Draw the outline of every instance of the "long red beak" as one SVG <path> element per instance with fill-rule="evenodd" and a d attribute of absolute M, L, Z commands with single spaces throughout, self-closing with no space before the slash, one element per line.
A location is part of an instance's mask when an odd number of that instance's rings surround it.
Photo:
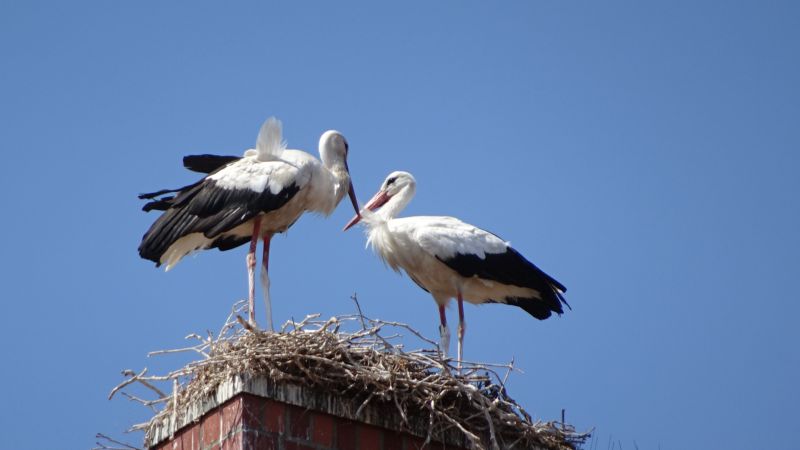
<path fill-rule="evenodd" d="M 349 188 L 348 186 L 349 191 L 348 193 L 352 204 L 356 213 L 356 215 L 360 215 L 359 210 L 358 204 L 355 193 L 353 183 L 351 177 L 349 184 Z M 347 173 L 350 174 L 349 168 L 346 158 L 344 163 Z"/>
<path fill-rule="evenodd" d="M 373 211 L 379 208 L 387 202 L 391 198 L 386 192 L 382 190 L 378 192 L 364 205 L 364 209 L 368 210 Z M 359 212 L 344 226 L 343 231 L 347 230 L 359 222 L 362 218 Z"/>
<path fill-rule="evenodd" d="M 356 198 L 356 195 L 354 191 L 354 187 L 352 181 L 350 181 L 349 186 L 349 197 L 356 213 L 356 215 L 360 217 L 358 202 Z"/>
<path fill-rule="evenodd" d="M 348 189 L 348 194 L 354 209 L 356 216 L 360 221 L 360 217 L 361 219 L 358 203 L 354 189 L 353 183 L 351 178 Z M 344 163 L 345 167 L 349 175 L 349 167 L 346 159 Z"/>

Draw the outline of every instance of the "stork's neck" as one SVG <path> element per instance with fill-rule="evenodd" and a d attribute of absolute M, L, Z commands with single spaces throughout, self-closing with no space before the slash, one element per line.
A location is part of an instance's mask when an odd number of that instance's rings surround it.
<path fill-rule="evenodd" d="M 350 183 L 350 175 L 344 164 L 338 165 L 334 164 L 329 170 L 333 177 L 334 183 L 334 191 L 335 201 L 334 208 L 341 201 L 348 191 Z"/>
<path fill-rule="evenodd" d="M 345 151 L 337 151 L 334 147 L 334 143 L 324 137 L 330 132 L 326 132 L 321 139 L 319 150 L 322 163 L 326 170 L 331 174 L 334 187 L 333 194 L 333 210 L 337 206 L 349 189 L 350 177 L 345 160 Z"/>
<path fill-rule="evenodd" d="M 415 192 L 415 186 L 411 184 L 406 186 L 388 200 L 376 213 L 377 216 L 386 221 L 390 220 L 397 216 L 408 204 L 414 196 Z"/>
<path fill-rule="evenodd" d="M 309 185 L 310 189 L 307 198 L 307 203 L 304 209 L 320 213 L 325 216 L 330 215 L 335 209 L 342 199 L 348 192 L 350 179 L 347 171 L 343 168 L 329 168 L 317 162 L 309 165 L 313 172 L 312 172 Z"/>

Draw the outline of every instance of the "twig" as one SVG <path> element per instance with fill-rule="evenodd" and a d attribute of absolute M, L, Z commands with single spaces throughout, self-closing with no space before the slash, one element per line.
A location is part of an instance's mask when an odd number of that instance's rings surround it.
<path fill-rule="evenodd" d="M 360 305 L 357 298 L 357 293 L 354 292 L 350 297 L 354 302 L 358 311 L 358 317 L 362 325 L 362 329 L 366 329 L 367 328 L 364 316 L 363 315 Z"/>
<path fill-rule="evenodd" d="M 154 412 L 158 412 L 153 405 L 160 403 L 164 401 L 163 399 L 149 400 L 145 400 L 130 394 L 124 391 L 123 390 L 120 394 L 132 401 L 137 402 L 141 404 L 150 408 Z"/>
<path fill-rule="evenodd" d="M 115 444 L 123 446 L 124 447 L 109 447 L 105 445 L 100 442 L 95 442 L 99 447 L 94 448 L 91 450 L 141 450 L 140 448 L 114 439 L 101 433 L 96 433 L 96 439 L 104 440 L 109 442 Z"/>
<path fill-rule="evenodd" d="M 236 319 L 239 324 L 246 330 L 251 332 L 255 332 L 256 331 L 254 327 L 240 316 L 241 315 L 236 315 Z"/>

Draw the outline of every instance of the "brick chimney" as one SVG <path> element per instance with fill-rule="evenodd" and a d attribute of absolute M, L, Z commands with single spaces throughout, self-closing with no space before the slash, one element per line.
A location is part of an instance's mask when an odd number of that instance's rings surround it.
<path fill-rule="evenodd" d="M 361 401 L 321 392 L 316 392 L 300 386 L 273 383 L 265 377 L 255 378 L 237 377 L 219 388 L 214 396 L 191 405 L 187 416 L 179 421 L 169 418 L 162 421 L 146 447 L 157 450 L 408 450 L 423 448 L 428 425 L 409 418 L 410 423 L 406 426 L 396 410 L 371 403 L 358 412 Z M 458 450 L 470 448 L 468 442 L 456 432 L 437 437 L 439 442 L 430 442 L 425 448 Z"/>

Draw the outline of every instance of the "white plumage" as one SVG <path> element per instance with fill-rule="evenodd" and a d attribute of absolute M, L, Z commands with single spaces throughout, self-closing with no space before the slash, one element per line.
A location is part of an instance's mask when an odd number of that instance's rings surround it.
<path fill-rule="evenodd" d="M 345 230 L 361 220 L 366 224 L 369 245 L 394 270 L 404 270 L 414 282 L 431 294 L 439 307 L 443 349 L 447 350 L 449 338 L 444 309 L 452 298 L 457 298 L 459 309 L 458 357 L 461 361 L 464 327 L 462 301 L 475 304 L 488 303 L 504 303 L 521 307 L 538 319 L 546 319 L 553 312 L 562 313 L 561 303 L 567 304 L 562 296 L 566 288 L 532 264 L 498 236 L 452 217 L 436 216 L 395 217 L 412 199 L 417 185 L 412 175 L 406 172 L 394 172 L 388 176 L 375 196 L 364 206 L 360 219 L 357 215 L 346 225 Z"/>
<path fill-rule="evenodd" d="M 282 129 L 280 121 L 273 117 L 269 117 L 262 125 L 257 138 L 255 150 L 260 161 L 269 161 L 278 158 L 282 152 L 286 147 L 286 142 L 282 140 Z"/>
<path fill-rule="evenodd" d="M 280 121 L 271 117 L 261 126 L 255 149 L 248 149 L 241 158 L 210 155 L 191 156 L 184 158 L 184 165 L 195 170 L 210 172 L 208 176 L 193 184 L 182 188 L 141 195 L 140 198 L 152 199 L 144 208 L 145 211 L 155 209 L 164 211 L 144 236 L 138 251 L 142 257 L 167 266 L 167 270 L 173 267 L 185 256 L 193 251 L 212 248 L 228 250 L 250 242 L 250 251 L 247 258 L 250 288 L 251 321 L 254 321 L 253 308 L 255 253 L 258 237 L 264 240 L 262 278 L 269 322 L 272 327 L 268 287 L 267 267 L 270 239 L 274 234 L 284 232 L 306 211 L 327 215 L 331 214 L 345 194 L 349 193 L 354 209 L 358 208 L 347 165 L 348 145 L 343 135 L 335 130 L 326 131 L 320 138 L 319 149 L 322 161 L 302 151 L 287 149 L 282 139 Z M 153 200 L 155 197 L 169 193 L 176 195 Z"/>

